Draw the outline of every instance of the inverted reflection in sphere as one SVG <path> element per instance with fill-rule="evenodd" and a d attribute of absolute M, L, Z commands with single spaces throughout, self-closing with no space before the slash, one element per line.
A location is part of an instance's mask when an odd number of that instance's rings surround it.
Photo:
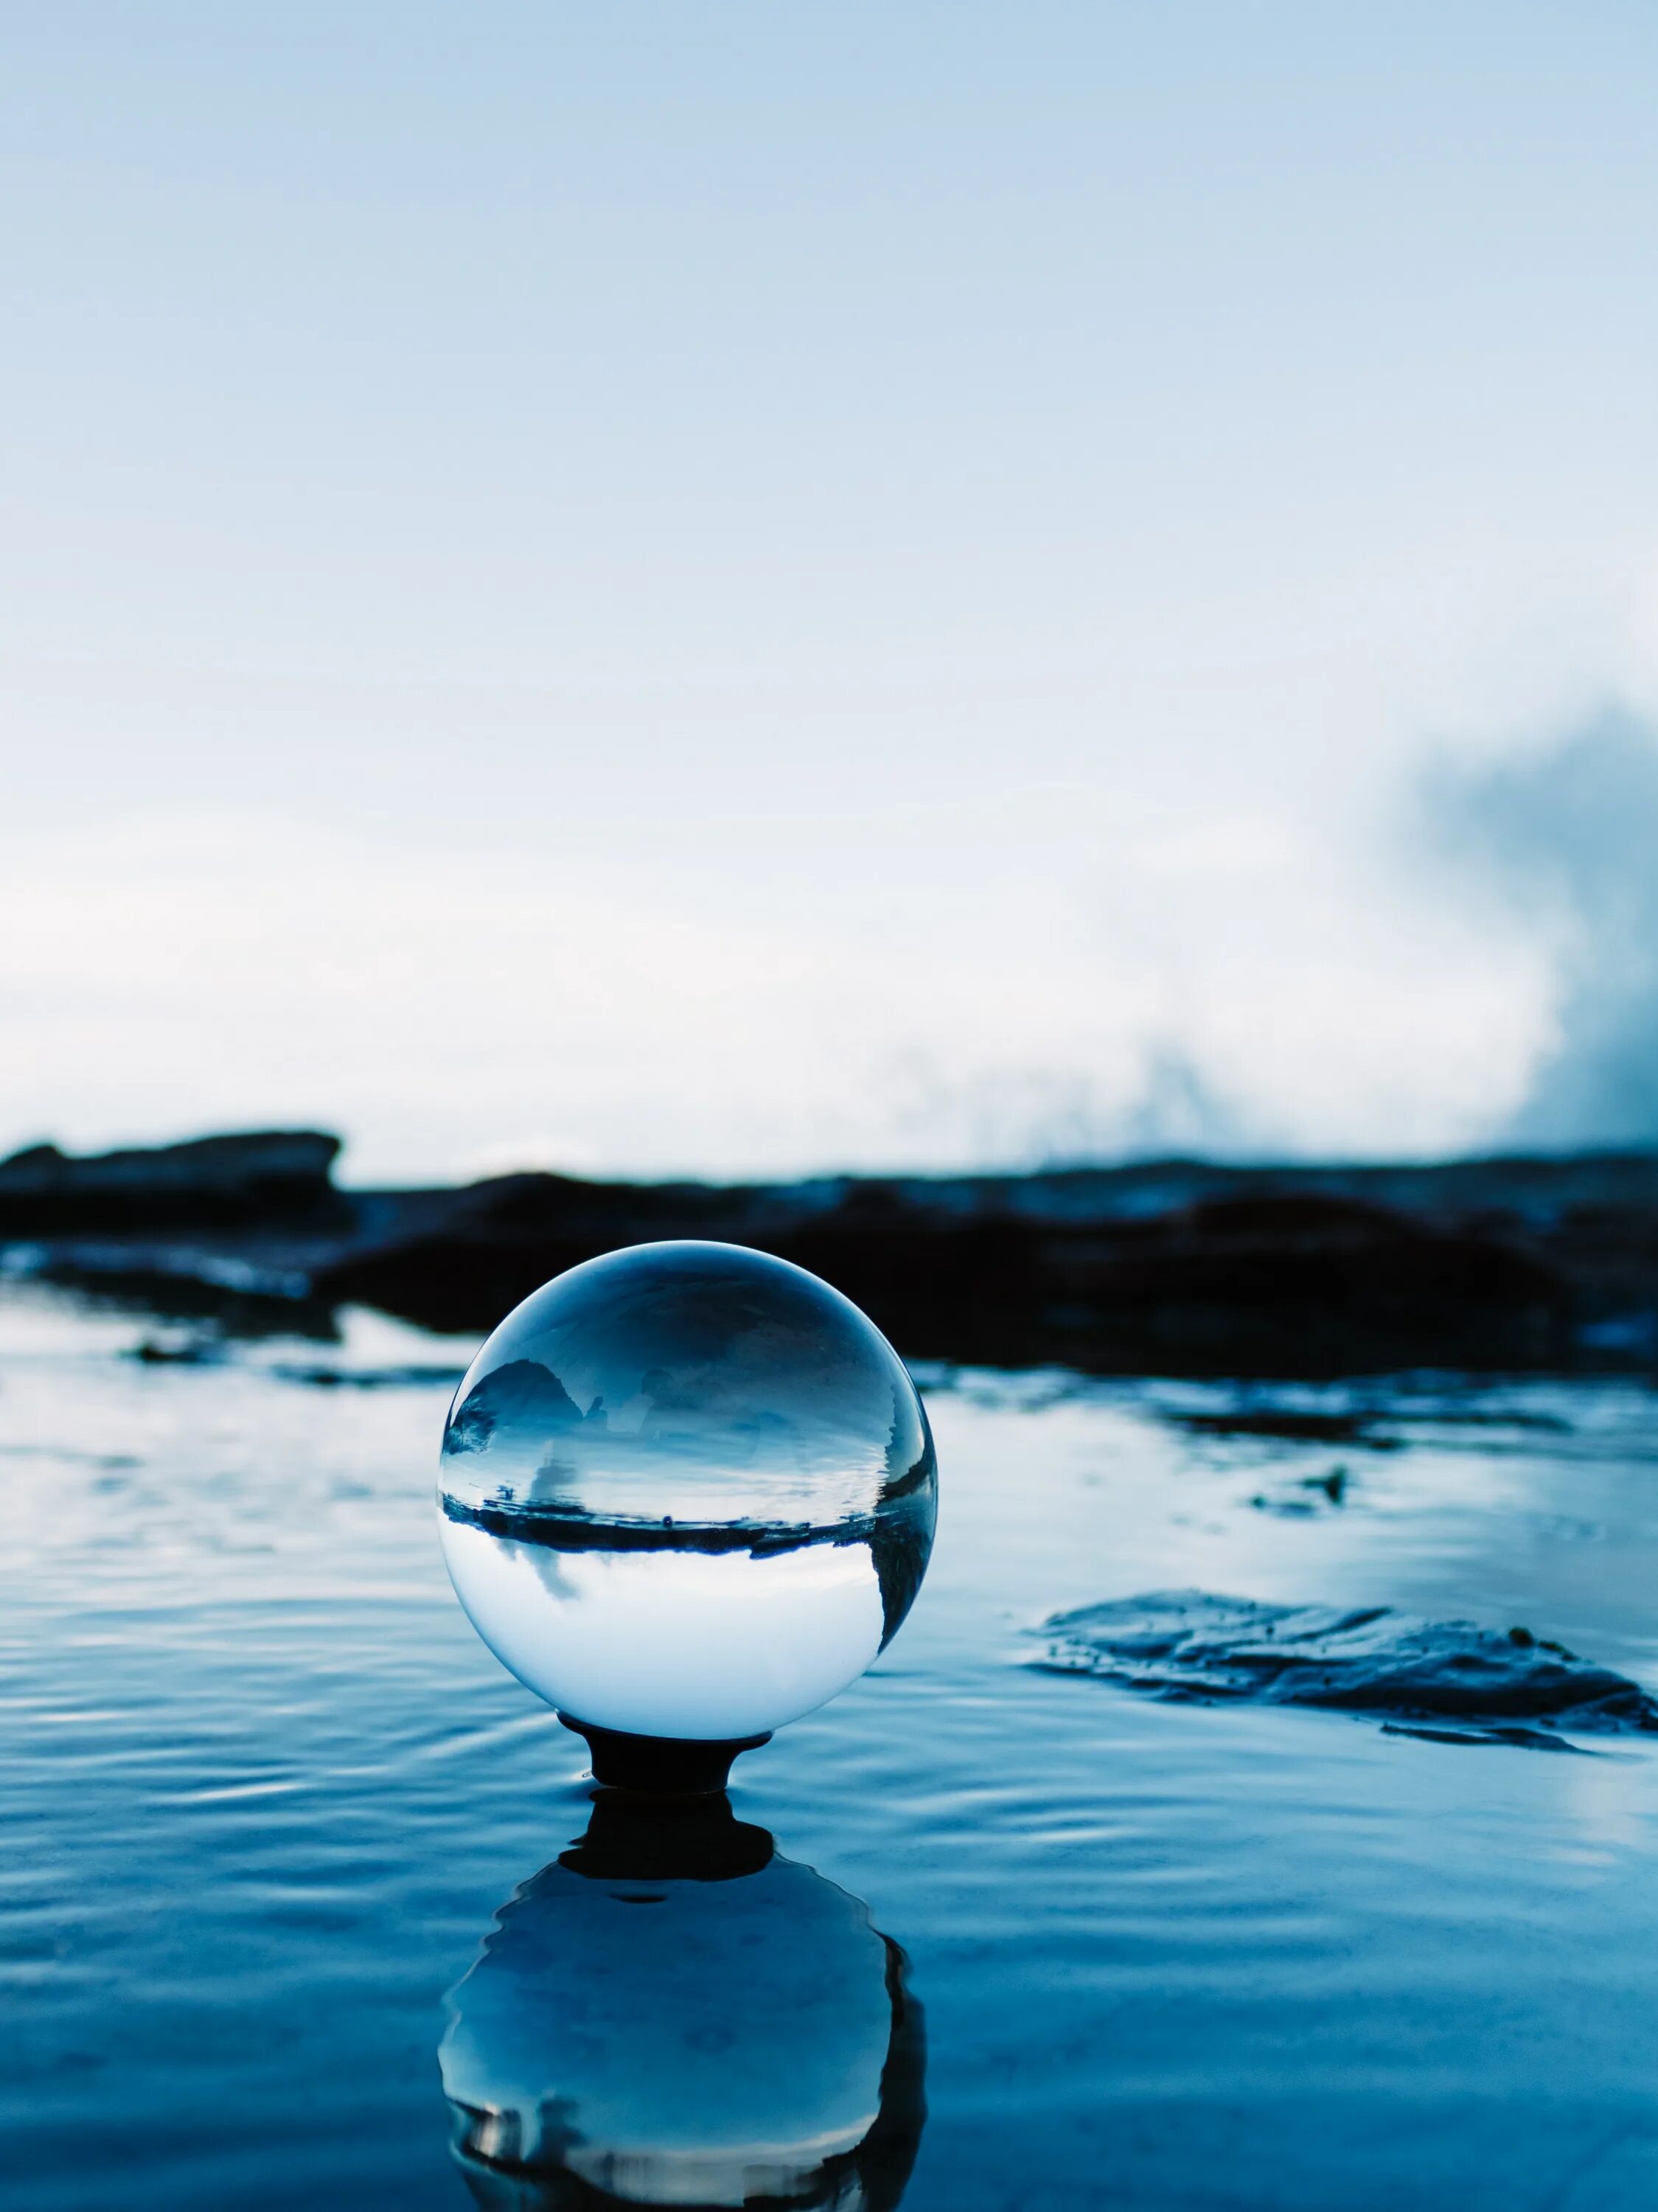
<path fill-rule="evenodd" d="M 594 1727 L 658 1737 L 726 1740 L 763 1734 L 817 1707 L 858 1676 L 894 1634 L 910 1607 L 930 1553 L 937 1504 L 934 1451 L 921 1402 L 899 1358 L 858 1308 L 805 1270 L 746 1248 L 689 1241 L 632 1247 L 570 1269 L 524 1301 L 488 1340 L 459 1389 L 443 1437 L 440 1497 L 446 1557 L 459 1598 L 483 1638 L 518 1678 L 565 1713 Z"/>

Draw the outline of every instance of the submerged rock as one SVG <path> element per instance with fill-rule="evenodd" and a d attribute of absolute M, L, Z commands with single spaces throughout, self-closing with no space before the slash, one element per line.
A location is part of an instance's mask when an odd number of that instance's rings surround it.
<path fill-rule="evenodd" d="M 1228 1440 L 1242 1437 L 1282 1442 L 1356 1445 L 1379 1450 L 1400 1449 L 1403 1439 L 1376 1431 L 1374 1414 L 1356 1409 L 1309 1411 L 1272 1406 L 1245 1406 L 1212 1410 L 1169 1409 L 1163 1417 L 1172 1425 L 1199 1437 L 1214 1437 Z"/>
<path fill-rule="evenodd" d="M 1658 1705 L 1635 1682 L 1519 1627 L 1500 1632 L 1463 1622 L 1431 1622 L 1379 1607 L 1351 1609 L 1268 1604 L 1187 1590 L 1148 1594 L 1055 1614 L 1039 1631 L 1049 1642 L 1041 1665 L 1055 1671 L 1096 1675 L 1166 1698 L 1206 1702 L 1239 1699 L 1351 1711 L 1399 1723 L 1456 1723 L 1459 1728 L 1412 1729 L 1454 1741 L 1533 1741 L 1556 1747 L 1559 1739 L 1523 1725 L 1545 1720 L 1570 1730 L 1605 1734 L 1658 1731 Z"/>

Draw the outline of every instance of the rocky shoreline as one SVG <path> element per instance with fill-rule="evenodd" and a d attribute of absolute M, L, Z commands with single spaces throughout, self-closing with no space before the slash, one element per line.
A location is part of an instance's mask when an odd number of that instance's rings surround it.
<path fill-rule="evenodd" d="M 262 1132 L 76 1159 L 42 1146 L 0 1163 L 0 1256 L 9 1271 L 72 1281 L 165 1314 L 207 1316 L 228 1330 L 288 1325 L 358 1302 L 434 1329 L 482 1333 L 547 1277 L 599 1251 L 659 1237 L 702 1237 L 765 1249 L 824 1276 L 865 1307 L 908 1358 L 1007 1366 L 1058 1364 L 1099 1373 L 1325 1377 L 1424 1368 L 1530 1372 L 1658 1368 L 1658 1153 L 1493 1159 L 1417 1166 L 1238 1166 L 1178 1160 L 1001 1176 L 829 1177 L 774 1184 L 632 1183 L 524 1173 L 454 1188 L 351 1189 L 332 1181 L 337 1140 L 322 1132 Z"/>

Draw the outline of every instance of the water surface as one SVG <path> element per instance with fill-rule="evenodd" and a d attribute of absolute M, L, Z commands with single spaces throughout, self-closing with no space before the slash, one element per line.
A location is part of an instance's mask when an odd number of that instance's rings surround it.
<path fill-rule="evenodd" d="M 1658 2195 L 1658 1753 L 1644 1741 L 1590 1741 L 1582 1756 L 1419 1741 L 1338 1713 L 1169 1705 L 1028 1667 L 1029 1626 L 1054 1609 L 1175 1584 L 1285 1602 L 1376 1603 L 1533 1629 L 1658 1687 L 1658 1406 L 1638 1383 L 1413 1383 L 1246 1395 L 1256 1431 L 1230 1431 L 1238 1393 L 1184 1385 L 933 1374 L 927 1394 L 942 1475 L 933 1565 L 907 1627 L 865 1680 L 737 1768 L 736 1808 L 902 1947 L 926 2022 L 926 2119 L 907 2208 L 1471 2206 L 1554 2212 L 1647 2205 Z M 14 2212 L 110 2212 L 111 2207 L 465 2206 L 437 2063 L 445 2006 L 496 1922 L 587 1826 L 583 1747 L 496 1665 L 465 1623 L 442 1571 L 431 1496 L 448 1382 L 476 1350 L 352 1315 L 338 1344 L 265 1340 L 202 1360 L 138 1361 L 143 1322 L 20 1284 L 0 1302 L 0 2172 Z M 1260 1432 L 1285 1407 L 1303 1416 L 1293 1438 Z"/>

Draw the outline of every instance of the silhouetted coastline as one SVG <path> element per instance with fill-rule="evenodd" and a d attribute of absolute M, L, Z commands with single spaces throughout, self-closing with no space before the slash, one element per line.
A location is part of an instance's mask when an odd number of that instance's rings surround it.
<path fill-rule="evenodd" d="M 482 1332 L 550 1275 L 608 1249 L 662 1238 L 709 1237 L 766 1249 L 824 1276 L 867 1310 L 908 1358 L 1005 1366 L 1058 1364 L 1099 1373 L 1320 1377 L 1424 1368 L 1515 1372 L 1650 1369 L 1658 1360 L 1658 1153 L 1635 1152 L 1389 1166 L 1240 1166 L 1178 1159 L 1009 1175 L 817 1178 L 773 1184 L 634 1183 L 522 1173 L 454 1188 L 352 1190 L 331 1180 L 337 1140 L 324 1133 L 282 1131 L 75 1160 L 43 1146 L 0 1164 L 0 1239 L 9 1267 L 83 1285 L 166 1315 L 210 1316 L 232 1331 L 325 1322 L 336 1304 L 359 1302 L 435 1330 Z"/>

